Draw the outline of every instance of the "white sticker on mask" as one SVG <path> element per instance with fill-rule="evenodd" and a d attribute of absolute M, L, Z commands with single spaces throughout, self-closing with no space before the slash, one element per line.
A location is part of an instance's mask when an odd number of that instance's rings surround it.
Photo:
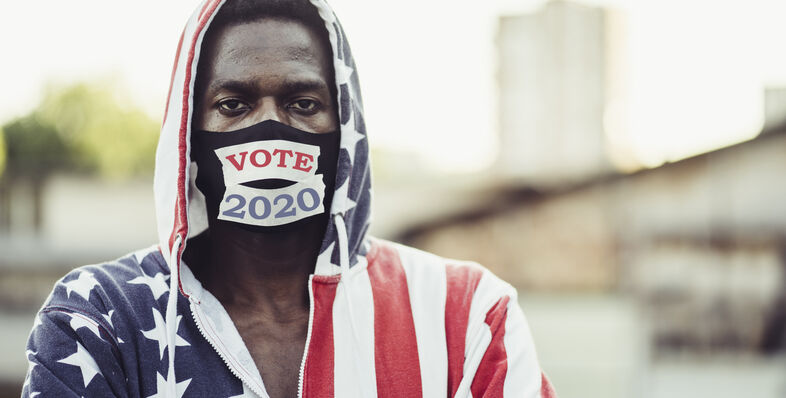
<path fill-rule="evenodd" d="M 246 182 L 268 179 L 282 179 L 292 181 L 301 181 L 315 175 L 320 151 L 319 146 L 305 144 L 282 140 L 264 140 L 245 143 L 216 149 L 215 152 L 222 165 L 226 188 Z"/>
<path fill-rule="evenodd" d="M 241 185 L 227 185 L 224 197 L 219 207 L 218 219 L 260 226 L 274 226 L 286 224 L 324 212 L 323 202 L 325 191 L 325 185 L 322 179 L 322 175 L 314 175 L 287 187 L 276 189 L 260 189 L 248 187 Z"/>

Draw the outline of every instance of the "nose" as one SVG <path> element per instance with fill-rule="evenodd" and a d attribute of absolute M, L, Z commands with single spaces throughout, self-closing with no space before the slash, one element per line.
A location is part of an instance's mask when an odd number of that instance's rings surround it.
<path fill-rule="evenodd" d="M 288 122 L 286 113 L 279 107 L 274 97 L 263 97 L 258 108 L 254 119 L 254 124 L 268 120 L 274 120 L 285 124 L 289 124 Z"/>

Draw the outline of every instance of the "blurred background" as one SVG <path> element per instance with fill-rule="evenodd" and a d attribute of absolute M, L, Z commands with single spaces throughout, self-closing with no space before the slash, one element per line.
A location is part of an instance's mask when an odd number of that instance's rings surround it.
<path fill-rule="evenodd" d="M 519 288 L 521 304 L 530 323 L 542 365 L 561 397 L 786 397 L 786 52 L 784 48 L 786 3 L 762 0 L 560 1 L 524 0 L 375 2 L 334 0 L 333 4 L 352 43 L 364 95 L 375 182 L 372 233 L 449 257 L 476 260 Z M 116 2 L 39 0 L 6 5 L 0 17 L 0 88 L 0 318 L 0 397 L 18 396 L 27 366 L 23 348 L 35 314 L 56 280 L 75 266 L 111 259 L 156 242 L 152 189 L 153 159 L 177 38 L 197 0 Z"/>

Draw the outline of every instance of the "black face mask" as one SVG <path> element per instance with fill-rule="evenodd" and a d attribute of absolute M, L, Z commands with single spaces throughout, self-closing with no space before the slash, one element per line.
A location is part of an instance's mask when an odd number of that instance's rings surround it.
<path fill-rule="evenodd" d="M 231 132 L 194 131 L 192 135 L 192 158 L 197 164 L 196 186 L 205 196 L 209 223 L 229 223 L 254 232 L 274 232 L 299 228 L 313 222 L 325 222 L 329 213 L 334 190 L 340 136 L 338 132 L 319 134 L 309 133 L 272 120 L 267 120 L 252 126 Z"/>

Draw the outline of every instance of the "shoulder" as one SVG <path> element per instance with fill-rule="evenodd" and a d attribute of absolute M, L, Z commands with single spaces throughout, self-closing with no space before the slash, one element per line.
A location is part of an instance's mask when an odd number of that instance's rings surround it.
<path fill-rule="evenodd" d="M 111 261 L 101 263 L 82 266 L 72 270 L 56 282 L 52 292 L 44 307 L 55 305 L 80 306 L 90 303 L 98 304 L 107 300 L 112 301 L 113 297 L 127 290 L 130 284 L 134 284 L 141 278 L 149 277 L 154 278 L 160 273 L 160 278 L 166 277 L 168 273 L 164 265 L 163 258 L 155 246 L 131 253 Z"/>
<path fill-rule="evenodd" d="M 442 357 L 447 376 L 449 396 L 538 396 L 542 378 L 528 325 L 519 305 L 516 289 L 481 265 L 473 262 L 450 259 L 403 245 L 371 238 L 367 254 L 368 270 L 375 310 L 385 314 L 377 323 L 385 332 L 374 336 L 381 339 L 396 339 L 395 344 L 399 351 L 406 352 L 406 339 L 401 339 L 402 331 L 412 330 L 417 342 L 409 352 L 418 351 L 418 355 L 429 358 L 432 370 L 437 359 Z"/>
<path fill-rule="evenodd" d="M 460 301 L 464 306 L 474 301 L 484 301 L 482 307 L 491 306 L 503 296 L 516 301 L 516 291 L 511 285 L 499 278 L 483 266 L 478 263 L 447 258 L 404 245 L 372 237 L 367 255 L 369 275 L 376 275 L 385 280 L 395 279 L 395 274 L 401 274 L 411 290 L 419 288 L 442 292 L 447 301 Z"/>
<path fill-rule="evenodd" d="M 110 396 L 132 385 L 126 382 L 137 373 L 133 366 L 142 351 L 138 344 L 140 327 L 146 321 L 150 322 L 150 308 L 154 310 L 167 299 L 157 302 L 154 292 L 161 288 L 167 291 L 164 276 L 163 258 L 156 247 L 151 247 L 105 263 L 82 266 L 71 271 L 58 281 L 35 319 L 27 344 L 27 356 L 30 364 L 24 389 L 32 396 L 35 391 L 47 396 Z"/>
<path fill-rule="evenodd" d="M 77 317 L 112 334 L 113 318 L 121 317 L 126 318 L 138 308 L 155 306 L 155 302 L 168 290 L 168 272 L 158 248 L 154 246 L 131 253 L 112 261 L 96 264 L 82 266 L 74 269 L 56 282 L 50 295 L 42 307 L 39 316 L 73 319 Z"/>

